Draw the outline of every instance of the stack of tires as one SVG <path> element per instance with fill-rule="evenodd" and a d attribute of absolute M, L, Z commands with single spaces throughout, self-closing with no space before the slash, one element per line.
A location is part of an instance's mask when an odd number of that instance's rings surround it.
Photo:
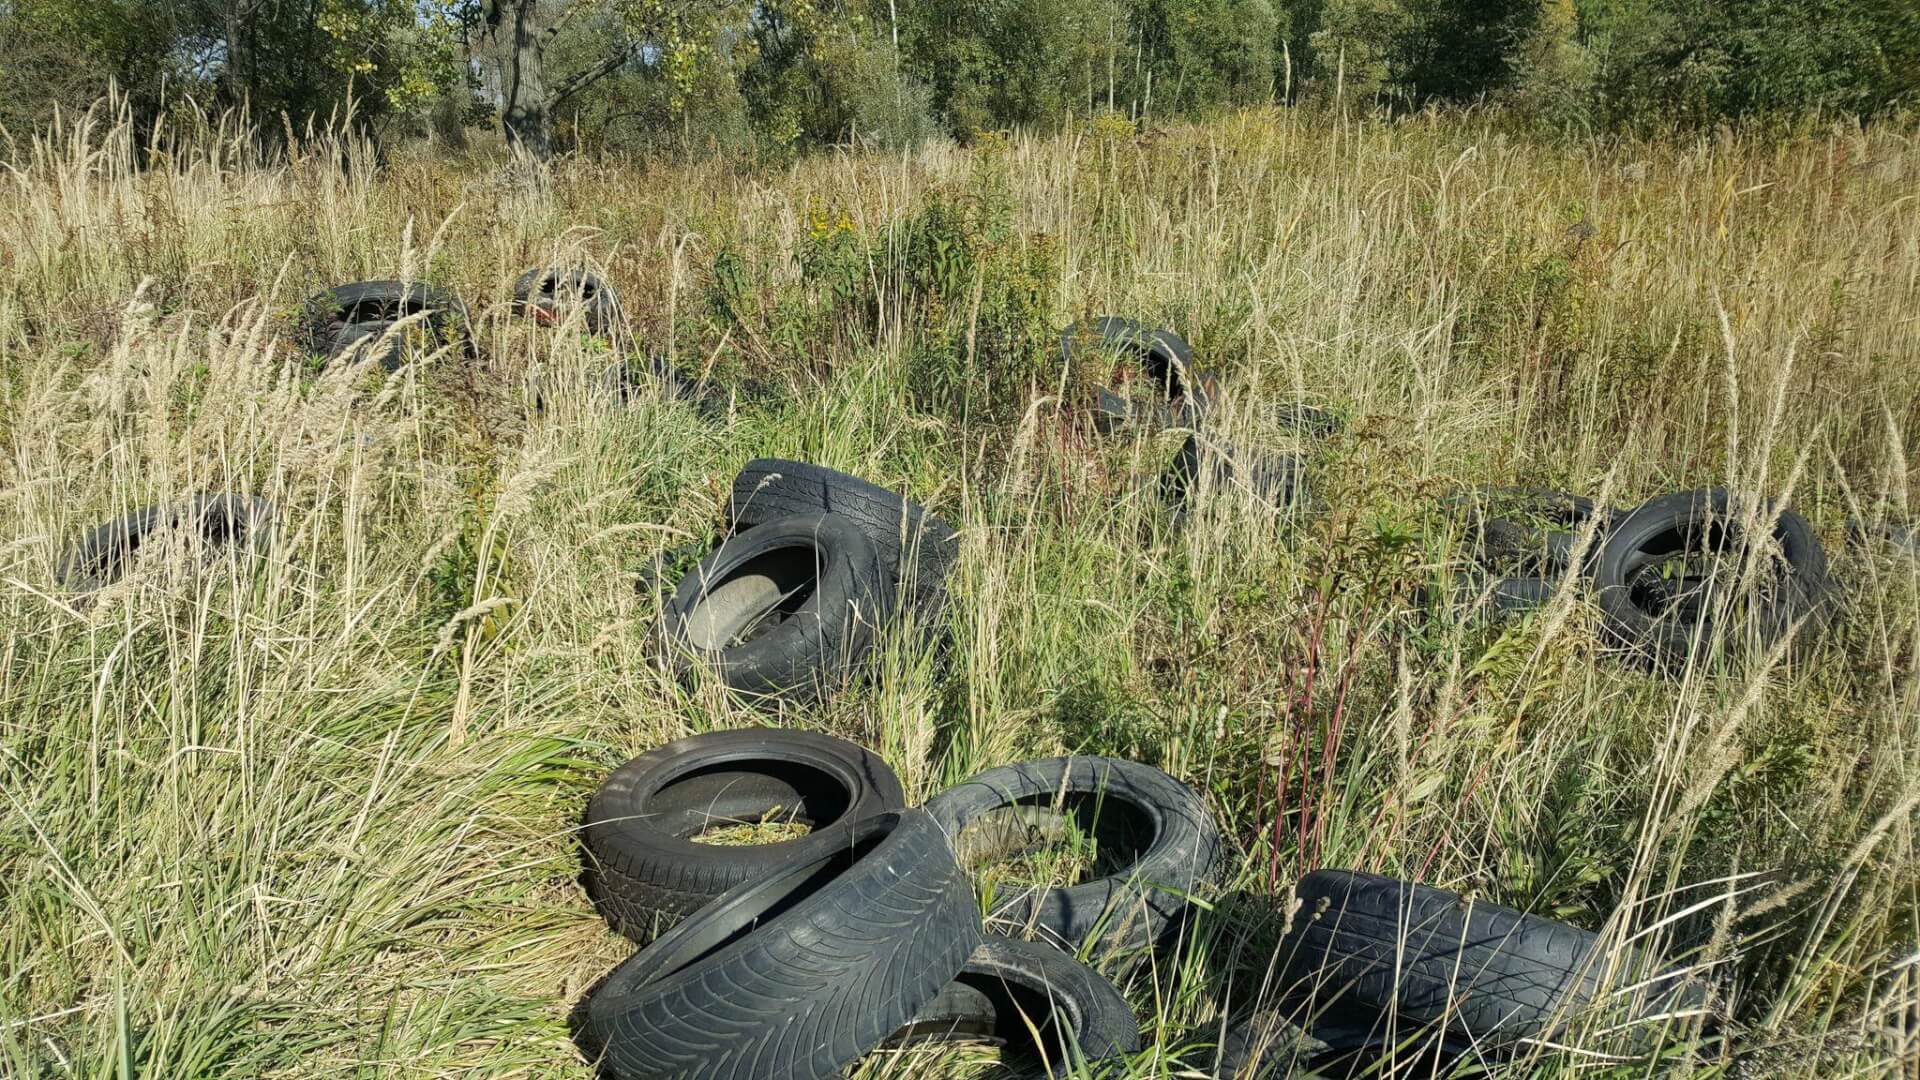
<path fill-rule="evenodd" d="M 1245 490 L 1256 502 L 1282 510 L 1304 504 L 1308 497 L 1304 462 L 1298 454 L 1272 452 L 1237 445 L 1203 431 L 1220 398 L 1219 379 L 1197 366 L 1191 346 L 1178 333 L 1116 316 L 1103 316 L 1074 323 L 1062 333 L 1061 354 L 1070 372 L 1105 366 L 1108 357 L 1125 361 L 1121 368 L 1141 371 L 1152 394 L 1130 397 L 1101 380 L 1088 406 L 1095 429 L 1108 435 L 1132 426 L 1187 428 L 1192 430 L 1159 483 L 1159 497 L 1170 508 L 1176 527 L 1184 522 L 1197 494 L 1204 488 Z M 1310 437 L 1326 437 L 1339 427 L 1331 415 L 1309 406 L 1295 405 L 1281 419 L 1283 425 Z"/>
<path fill-rule="evenodd" d="M 958 532 L 915 501 L 842 472 L 803 462 L 763 458 L 749 462 L 733 480 L 726 509 L 726 538 L 681 579 L 664 604 L 660 633 L 670 667 L 684 679 L 706 670 L 737 695 L 760 706 L 811 705 L 827 699 L 858 678 L 883 628 L 905 618 L 923 627 L 936 627 L 945 610 L 947 576 L 958 553 Z"/>
<path fill-rule="evenodd" d="M 963 1040 L 996 1042 L 1013 1068 L 1096 1060 L 1139 1050 L 1137 1021 L 1115 987 L 1075 955 L 1102 958 L 1144 952 L 1176 936 L 1189 898 L 1210 888 L 1220 860 L 1220 838 L 1200 796 L 1156 768 L 1111 758 L 1063 757 L 992 769 L 908 809 L 898 779 L 876 755 L 854 744 L 811 732 L 757 729 L 694 736 L 649 751 L 610 774 L 589 804 L 583 835 L 590 895 L 613 927 L 644 946 L 593 991 L 585 1009 L 582 1046 L 618 1078 L 828 1078 L 879 1048 Z M 981 862 L 1044 846 L 1072 827 L 1094 837 L 1102 856 L 1092 878 L 1066 887 L 980 892 L 970 870 Z M 803 837 L 740 846 L 698 842 L 714 828 L 773 822 L 807 827 Z"/>
<path fill-rule="evenodd" d="M 1486 489 L 1453 499 L 1454 508 L 1463 512 L 1481 571 L 1456 577 L 1456 593 L 1501 611 L 1521 611 L 1544 604 L 1569 576 L 1589 581 L 1609 639 L 1622 649 L 1664 668 L 1683 667 L 1702 645 L 1717 640 L 1763 653 L 1779 645 L 1797 646 L 1813 641 L 1826 624 L 1833 599 L 1825 552 L 1805 518 L 1781 505 L 1747 503 L 1721 487 L 1659 495 L 1629 512 L 1595 506 L 1590 500 L 1554 490 Z"/>

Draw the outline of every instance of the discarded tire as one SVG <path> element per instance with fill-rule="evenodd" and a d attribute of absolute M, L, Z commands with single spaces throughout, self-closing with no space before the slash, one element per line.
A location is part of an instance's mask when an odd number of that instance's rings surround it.
<path fill-rule="evenodd" d="M 1105 386 L 1097 390 L 1092 404 L 1094 424 L 1102 431 L 1111 432 L 1131 422 L 1150 420 L 1169 426 L 1197 427 L 1210 411 L 1218 394 L 1217 381 L 1197 368 L 1189 344 L 1172 330 L 1154 328 L 1127 318 L 1104 316 L 1071 324 L 1062 334 L 1062 357 L 1071 368 L 1086 362 L 1094 351 L 1125 353 L 1139 362 L 1156 394 L 1156 401 L 1138 401 Z"/>
<path fill-rule="evenodd" d="M 763 458 L 751 461 L 735 476 L 726 515 L 734 528 L 750 528 L 786 515 L 826 512 L 839 515 L 856 525 L 878 548 L 890 590 L 925 619 L 935 619 L 944 606 L 946 578 L 958 554 L 958 535 L 953 527 L 915 501 L 845 473 L 805 462 Z"/>
<path fill-rule="evenodd" d="M 1611 531 L 1595 562 L 1594 581 L 1606 629 L 1617 643 L 1663 664 L 1684 664 L 1697 641 L 1707 641 L 1726 630 L 1766 650 L 1789 634 L 1798 634 L 1795 644 L 1808 642 L 1823 629 L 1831 597 L 1825 553 L 1805 519 L 1790 511 L 1761 510 L 1769 537 L 1747 537 L 1740 509 L 1726 490 L 1714 488 L 1658 496 L 1627 515 Z M 1767 544 L 1757 554 L 1761 573 L 1746 577 L 1743 569 L 1757 539 Z"/>
<path fill-rule="evenodd" d="M 1680 1014 L 1696 1016 L 1705 1012 L 1704 989 L 1676 973 L 1650 971 L 1646 957 L 1630 950 L 1610 956 L 1597 953 L 1598 937 L 1590 932 L 1497 905 L 1470 901 L 1457 894 L 1372 874 L 1323 869 L 1304 876 L 1294 888 L 1299 904 L 1281 950 L 1283 984 L 1292 999 L 1310 1002 L 1316 1025 L 1396 1043 L 1419 1032 L 1484 1048 L 1546 1034 L 1578 1014 L 1605 1009 L 1613 1024 L 1631 1022 L 1651 1027 Z M 1609 972 L 1610 958 L 1627 965 Z"/>
<path fill-rule="evenodd" d="M 616 930 L 643 942 L 692 914 L 725 891 L 777 869 L 846 848 L 859 820 L 906 805 L 898 778 L 882 759 L 861 746 L 819 733 L 760 728 L 702 734 L 670 742 L 632 759 L 609 775 L 588 803 L 582 840 L 589 856 L 588 881 L 600 910 Z M 806 835 L 780 842 L 741 846 L 700 843 L 696 838 L 717 826 L 792 822 L 810 827 Z"/>
<path fill-rule="evenodd" d="M 1259 503 L 1283 510 L 1302 504 L 1308 499 L 1304 465 L 1298 455 L 1245 450 L 1196 433 L 1188 436 L 1160 483 L 1161 498 L 1181 520 L 1190 512 L 1193 497 L 1202 487 L 1214 490 L 1240 490 Z"/>
<path fill-rule="evenodd" d="M 512 310 L 517 315 L 530 318 L 542 325 L 557 325 L 577 316 L 582 327 L 590 334 L 611 335 L 622 329 L 623 316 L 616 292 L 597 275 L 582 269 L 535 267 L 522 274 L 514 283 Z"/>
<path fill-rule="evenodd" d="M 879 551 L 862 530 L 840 514 L 815 512 L 776 518 L 727 538 L 681 581 L 664 607 L 662 631 L 675 663 L 688 672 L 697 664 L 712 670 L 728 688 L 768 704 L 779 700 L 808 705 L 847 681 L 872 648 L 874 631 L 891 613 L 893 597 Z"/>
<path fill-rule="evenodd" d="M 978 908 L 942 830 L 924 810 L 905 810 L 868 817 L 836 848 L 730 891 L 622 963 L 588 1002 L 583 1040 L 613 1075 L 628 1080 L 674 1077 L 686 1080 L 828 1080 L 904 1026 L 958 975 L 982 939 Z"/>
<path fill-rule="evenodd" d="M 247 551 L 260 549 L 270 536 L 276 513 L 273 504 L 264 499 L 239 495 L 201 495 L 178 507 L 151 506 L 89 530 L 61 559 L 55 575 L 63 588 L 84 592 L 98 589 L 120 578 L 143 544 L 165 529 L 186 529 L 197 533 L 201 542 L 212 548 Z"/>
<path fill-rule="evenodd" d="M 1569 570 L 1579 533 L 1597 520 L 1597 535 L 1587 549 L 1584 570 L 1590 570 L 1612 526 L 1621 515 L 1597 506 L 1585 497 L 1545 488 L 1486 488 L 1454 496 L 1449 502 L 1465 511 L 1481 563 L 1494 572 L 1556 578 Z"/>
<path fill-rule="evenodd" d="M 1453 599 L 1456 606 L 1472 609 L 1483 609 L 1494 615 L 1518 614 L 1535 609 L 1549 603 L 1558 587 L 1557 582 L 1535 577 L 1512 577 L 1494 578 L 1473 574 L 1456 574 Z"/>
<path fill-rule="evenodd" d="M 465 306 L 454 296 L 445 290 L 420 282 L 377 280 L 334 286 L 311 297 L 307 305 L 308 349 L 330 361 L 363 347 L 388 371 L 397 370 L 406 359 L 406 332 L 396 328 L 400 320 L 420 315 L 419 327 L 433 348 L 457 347 L 469 359 L 474 353 Z"/>
<path fill-rule="evenodd" d="M 928 1042 L 983 1041 L 1002 1047 L 1002 1065 L 1026 1069 L 1019 1075 L 1037 1075 L 1039 1063 L 1052 1062 L 1057 1076 L 1076 1060 L 1097 1061 L 1140 1050 L 1140 1032 L 1131 1008 L 1109 980 L 1052 946 L 990 936 L 976 949 L 959 975 L 887 1042 L 889 1046 L 904 1047 Z"/>
<path fill-rule="evenodd" d="M 1010 935 L 1028 933 L 1075 954 L 1091 943 L 1099 952 L 1130 951 L 1160 944 L 1175 928 L 1191 897 L 1211 884 L 1221 857 L 1220 834 L 1199 795 L 1161 770 L 1139 763 L 1105 757 L 1061 757 L 992 768 L 931 798 L 925 807 L 952 838 L 964 866 L 1012 856 L 1056 841 L 1068 827 L 1076 827 L 1092 837 L 1101 855 L 1094 878 L 1067 887 L 1031 888 L 993 897 L 990 918 L 996 930 Z"/>

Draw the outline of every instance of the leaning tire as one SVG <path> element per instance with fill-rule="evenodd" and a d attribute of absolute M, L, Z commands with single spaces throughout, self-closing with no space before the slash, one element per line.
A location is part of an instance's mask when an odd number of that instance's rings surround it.
<path fill-rule="evenodd" d="M 1496 1045 L 1544 1035 L 1578 1012 L 1598 1008 L 1609 956 L 1596 955 L 1596 934 L 1494 904 L 1472 902 L 1455 893 L 1372 874 L 1323 869 L 1304 876 L 1293 889 L 1299 903 L 1279 954 L 1288 997 L 1310 1003 L 1317 1027 L 1371 1040 L 1398 1041 L 1421 1031 L 1452 1044 Z M 1618 1001 L 1623 1016 L 1649 1023 L 1674 1012 L 1703 1013 L 1706 999 L 1701 987 L 1677 974 L 1644 972 L 1645 957 L 1629 952 L 1631 967 L 1613 973 L 1619 986 L 1642 984 L 1635 999 Z"/>
<path fill-rule="evenodd" d="M 1194 495 L 1203 485 L 1213 490 L 1238 489 L 1263 504 L 1283 511 L 1301 504 L 1309 498 L 1303 462 L 1297 455 L 1246 450 L 1196 433 L 1188 436 L 1160 481 L 1160 497 L 1182 520 L 1190 512 Z"/>
<path fill-rule="evenodd" d="M 563 323 L 577 312 L 586 331 L 596 335 L 613 335 L 621 330 L 624 320 L 617 293 L 597 275 L 585 270 L 553 267 L 536 267 L 526 271 L 514 282 L 512 312 L 547 326 Z"/>
<path fill-rule="evenodd" d="M 1158 944 L 1174 931 L 1191 895 L 1211 885 L 1222 854 L 1219 833 L 1199 794 L 1160 770 L 1139 763 L 1104 757 L 1059 757 L 990 769 L 929 799 L 927 809 L 951 836 L 964 864 L 1008 857 L 1049 843 L 1069 821 L 1091 834 L 1109 855 L 1110 872 L 1070 887 L 1029 889 L 993 899 L 991 917 L 997 932 L 1032 934 L 1072 953 L 1089 946 L 1099 953 L 1136 950 Z"/>
<path fill-rule="evenodd" d="M 1782 561 L 1769 581 L 1737 584 L 1740 608 L 1730 611 L 1715 599 L 1710 578 L 1681 578 L 1703 584 L 1683 591 L 1647 571 L 1676 556 L 1745 559 L 1748 540 L 1730 493 L 1717 487 L 1658 496 L 1630 513 L 1611 530 L 1594 566 L 1594 583 L 1606 630 L 1617 643 L 1664 665 L 1684 666 L 1697 640 L 1710 639 L 1721 628 L 1711 625 L 1720 617 L 1744 615 L 1742 629 L 1763 649 L 1798 631 L 1797 645 L 1813 640 L 1824 627 L 1832 597 L 1825 552 L 1805 518 L 1781 509 L 1771 524 L 1771 540 L 1778 545 Z"/>
<path fill-rule="evenodd" d="M 911 606 L 923 619 L 934 620 L 944 608 L 947 577 L 958 555 L 958 535 L 953 527 L 917 502 L 845 473 L 805 462 L 763 458 L 750 461 L 733 481 L 727 512 L 728 521 L 736 528 L 749 528 L 785 515 L 826 512 L 840 515 L 855 524 L 878 548 L 890 583 L 895 586 L 902 602 Z"/>
<path fill-rule="evenodd" d="M 245 552 L 260 550 L 269 540 L 278 512 L 267 499 L 240 495 L 226 494 L 197 496 L 181 507 L 151 506 L 89 530 L 62 558 L 55 574 L 62 587 L 81 592 L 96 590 L 122 577 L 141 545 L 162 528 L 187 528 L 197 532 L 207 545 Z"/>
<path fill-rule="evenodd" d="M 458 298 L 446 290 L 421 282 L 374 280 L 334 286 L 311 296 L 306 306 L 306 344 L 310 352 L 329 360 L 348 354 L 362 342 L 376 341 L 372 357 L 388 371 L 398 370 L 406 357 L 401 335 L 385 335 L 402 318 L 424 314 L 423 326 L 434 347 L 456 346 L 469 360 L 475 355 L 466 308 Z M 384 345 L 376 342 L 386 336 Z"/>
<path fill-rule="evenodd" d="M 877 549 L 862 531 L 841 515 L 817 512 L 777 518 L 728 538 L 679 583 L 663 612 L 663 633 L 683 672 L 704 664 L 731 689 L 753 698 L 809 704 L 846 682 L 872 648 L 874 631 L 889 615 L 893 599 Z"/>
<path fill-rule="evenodd" d="M 1050 945 L 990 936 L 976 949 L 959 975 L 887 1042 L 889 1046 L 906 1047 L 932 1042 L 982 1041 L 1003 1047 L 1003 1065 L 1026 1068 L 1016 1075 L 1036 1075 L 1036 1064 L 1051 1061 L 1059 1072 L 1074 1061 L 1097 1061 L 1139 1051 L 1141 1034 L 1130 1006 L 1109 980 Z"/>
<path fill-rule="evenodd" d="M 1190 345 L 1178 334 L 1121 317 L 1104 316 L 1074 323 L 1062 333 L 1062 357 L 1071 370 L 1097 351 L 1120 352 L 1136 357 L 1163 399 L 1155 402 L 1138 402 L 1103 386 L 1095 392 L 1092 416 L 1097 429 L 1110 433 L 1131 422 L 1151 420 L 1167 426 L 1197 427 L 1210 412 L 1218 395 L 1217 380 L 1196 367 Z"/>
<path fill-rule="evenodd" d="M 906 805 L 899 779 L 883 760 L 865 748 L 821 733 L 761 728 L 696 735 L 659 746 L 613 770 L 588 803 L 582 840 L 589 856 L 588 882 L 597 904 L 613 928 L 644 943 L 730 889 L 783 867 L 846 847 L 858 821 Z M 745 846 L 698 843 L 694 837 L 717 825 L 762 823 L 773 820 L 798 822 L 812 827 L 806 835 L 782 842 Z"/>
<path fill-rule="evenodd" d="M 674 1077 L 686 1080 L 828 1080 L 908 1023 L 958 974 L 982 939 L 978 910 L 945 836 L 926 811 L 905 809 L 860 821 L 843 845 L 730 891 L 620 965 L 588 1003 L 584 1040 L 614 1076 L 630 1080 Z"/>

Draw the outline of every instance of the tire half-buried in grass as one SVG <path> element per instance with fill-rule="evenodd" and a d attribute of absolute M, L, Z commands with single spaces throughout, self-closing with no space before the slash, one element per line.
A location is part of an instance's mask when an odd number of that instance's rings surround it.
<path fill-rule="evenodd" d="M 1151 401 L 1130 397 L 1102 384 L 1095 392 L 1091 410 L 1096 429 L 1110 433 L 1134 421 L 1153 420 L 1164 426 L 1197 427 L 1210 412 L 1218 395 L 1216 379 L 1196 368 L 1191 347 L 1179 334 L 1118 316 L 1103 316 L 1074 323 L 1062 333 L 1062 357 L 1071 370 L 1099 360 L 1103 353 L 1138 364 L 1155 397 Z"/>
<path fill-rule="evenodd" d="M 980 913 L 941 827 L 922 809 L 869 816 L 831 849 L 729 891 L 621 964 L 588 1001 L 582 1043 L 614 1077 L 629 1080 L 675 1077 L 684 1080 L 829 1080 L 906 1025 L 958 975 L 981 941 Z"/>
<path fill-rule="evenodd" d="M 476 356 L 465 305 L 449 291 L 425 283 L 393 280 L 374 280 L 333 286 L 310 297 L 306 310 L 307 349 L 327 361 L 354 354 L 361 349 L 388 371 L 395 371 L 406 361 L 409 329 L 423 336 L 431 349 L 454 347 L 468 360 Z M 418 316 L 414 323 L 402 328 L 401 321 Z"/>
<path fill-rule="evenodd" d="M 1211 886 L 1222 855 L 1218 831 L 1199 794 L 1160 770 L 1140 763 L 1105 757 L 1059 757 L 993 768 L 934 796 L 925 806 L 953 839 L 963 865 L 972 867 L 1044 848 L 1072 831 L 1091 838 L 1096 859 L 1088 880 L 1054 886 L 995 886 L 989 898 L 994 933 L 1028 935 L 1074 953 L 1089 946 L 1096 955 L 1138 951 L 1161 943 L 1175 930 L 1191 896 Z"/>
<path fill-rule="evenodd" d="M 777 518 L 728 538 L 681 581 L 664 607 L 662 629 L 672 662 L 689 676 L 696 665 L 710 669 L 727 687 L 761 704 L 817 702 L 850 680 L 873 647 L 875 630 L 887 620 L 893 601 L 881 557 L 873 542 L 852 522 L 837 514 L 816 512 Z"/>
<path fill-rule="evenodd" d="M 624 328 L 624 317 L 616 292 L 597 275 L 585 270 L 550 267 L 535 267 L 522 274 L 514 283 L 512 312 L 546 326 L 563 324 L 577 314 L 583 329 L 589 334 L 619 336 Z"/>
<path fill-rule="evenodd" d="M 62 557 L 55 576 L 64 588 L 82 592 L 96 590 L 121 578 L 144 545 L 164 530 L 185 530 L 209 552 L 225 550 L 244 555 L 261 550 L 268 543 L 277 514 L 272 503 L 265 499 L 233 494 L 197 496 L 182 506 L 150 506 L 90 530 Z"/>
<path fill-rule="evenodd" d="M 856 744 L 815 732 L 758 728 L 696 735 L 662 745 L 627 762 L 609 775 L 588 803 L 582 840 L 589 856 L 588 883 L 598 907 L 616 930 L 643 942 L 695 912 L 728 889 L 788 865 L 846 845 L 858 820 L 905 805 L 901 783 L 880 756 Z M 805 835 L 773 842 L 732 845 L 699 842 L 719 828 L 784 824 L 806 828 Z"/>

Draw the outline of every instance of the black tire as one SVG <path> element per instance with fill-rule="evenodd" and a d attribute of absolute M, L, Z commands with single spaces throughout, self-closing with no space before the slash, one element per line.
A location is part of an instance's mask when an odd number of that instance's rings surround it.
<path fill-rule="evenodd" d="M 201 495 L 178 507 L 150 506 L 90 530 L 62 557 L 55 575 L 62 587 L 81 592 L 96 590 L 120 578 L 142 544 L 161 528 L 192 528 L 208 546 L 247 552 L 260 550 L 269 541 L 277 513 L 271 501 L 237 494 Z"/>
<path fill-rule="evenodd" d="M 1476 574 L 1456 574 L 1454 600 L 1456 605 L 1473 609 L 1484 608 L 1494 615 L 1517 614 L 1536 609 L 1550 602 L 1558 587 L 1558 582 L 1538 577 L 1514 577 L 1490 578 Z"/>
<path fill-rule="evenodd" d="M 990 936 L 976 949 L 959 975 L 886 1042 L 889 1046 L 906 1047 L 929 1042 L 982 1041 L 1003 1047 L 1003 1064 L 1020 1069 L 1019 1075 L 1035 1075 L 1039 1063 L 1051 1063 L 1057 1076 L 1075 1061 L 1093 1062 L 1139 1051 L 1141 1034 L 1130 1007 L 1110 980 L 1049 945 Z"/>
<path fill-rule="evenodd" d="M 881 758 L 859 745 L 809 731 L 750 729 L 696 735 L 662 745 L 613 770 L 589 801 L 582 838 L 589 858 L 588 883 L 598 907 L 614 929 L 644 943 L 728 890 L 778 868 L 844 847 L 858 820 L 906 805 L 899 779 Z M 806 835 L 782 842 L 745 846 L 704 844 L 693 838 L 716 824 L 761 823 L 770 820 L 795 821 L 812 827 Z"/>
<path fill-rule="evenodd" d="M 1072 371 L 1096 350 L 1127 352 L 1138 359 L 1152 384 L 1160 390 L 1160 401 L 1138 402 L 1103 386 L 1096 391 L 1091 411 L 1097 429 L 1109 433 L 1131 422 L 1152 420 L 1166 426 L 1199 427 L 1218 398 L 1218 381 L 1197 367 L 1189 343 L 1169 329 L 1157 329 L 1127 318 L 1104 316 L 1074 323 L 1062 333 L 1062 357 Z"/>
<path fill-rule="evenodd" d="M 945 521 L 915 501 L 845 473 L 805 462 L 763 458 L 750 461 L 733 480 L 726 516 L 733 528 L 752 528 L 768 520 L 794 514 L 830 512 L 851 520 L 878 548 L 891 585 L 902 602 L 928 621 L 936 620 L 944 610 L 947 577 L 958 555 L 958 533 Z"/>
<path fill-rule="evenodd" d="M 1779 510 L 1771 526 L 1771 539 L 1777 543 L 1782 560 L 1760 581 L 1714 584 L 1711 574 L 1698 576 L 1700 567 L 1724 556 L 1743 561 L 1747 548 L 1738 507 L 1727 490 L 1715 488 L 1674 493 L 1655 498 L 1625 516 L 1610 532 L 1594 566 L 1594 581 L 1605 628 L 1614 642 L 1660 664 L 1683 666 L 1697 641 L 1709 641 L 1721 630 L 1737 630 L 1764 650 L 1799 630 L 1794 646 L 1806 645 L 1824 629 L 1832 598 L 1825 552 L 1806 520 L 1789 510 Z M 1649 571 L 1682 554 L 1694 575 L 1678 580 L 1700 582 L 1697 588 L 1678 589 Z M 1740 625 L 1718 626 L 1723 619 Z M 1736 586 L 1729 598 L 1727 584 Z"/>
<path fill-rule="evenodd" d="M 1309 499 L 1304 463 L 1298 455 L 1247 450 L 1195 433 L 1185 440 L 1160 482 L 1161 500 L 1183 518 L 1189 511 L 1193 494 L 1204 485 L 1216 490 L 1238 489 L 1262 503 L 1283 511 L 1306 503 Z"/>
<path fill-rule="evenodd" d="M 1601 997 L 1608 957 L 1595 955 L 1598 937 L 1584 930 L 1489 903 L 1472 902 L 1455 893 L 1367 873 L 1323 869 L 1304 876 L 1293 889 L 1299 903 L 1281 948 L 1283 986 L 1293 1001 L 1310 1003 L 1315 1036 L 1337 1031 L 1336 1045 L 1371 1040 L 1397 1045 L 1421 1032 L 1451 1045 L 1486 1049 L 1547 1034 L 1584 1011 L 1607 1006 L 1609 1016 L 1643 1025 L 1648 1036 L 1667 1014 L 1705 1012 L 1704 988 L 1676 973 L 1652 971 L 1645 956 L 1630 950 L 1622 956 L 1627 965 L 1607 980 L 1608 998 Z M 1623 995 L 1612 988 L 1645 983 L 1636 992 Z"/>
<path fill-rule="evenodd" d="M 991 917 L 997 933 L 1034 936 L 1071 953 L 1090 947 L 1097 955 L 1130 952 L 1160 944 L 1177 929 L 1190 897 L 1211 885 L 1221 860 L 1221 836 L 1200 795 L 1164 772 L 1144 764 L 1112 758 L 1078 756 L 1047 759 L 993 768 L 934 796 L 925 806 L 952 838 L 964 866 L 1032 850 L 1057 839 L 1069 820 L 1091 835 L 1109 855 L 1107 873 L 1069 887 L 1027 889 L 992 899 Z"/>
<path fill-rule="evenodd" d="M 680 582 L 663 609 L 662 630 L 674 658 L 689 674 L 696 663 L 711 669 L 730 689 L 765 702 L 812 703 L 845 684 L 873 647 L 875 628 L 885 622 L 894 603 L 878 549 L 853 522 L 837 514 L 815 512 L 777 518 L 727 538 Z"/>
<path fill-rule="evenodd" d="M 868 817 L 837 848 L 732 890 L 621 964 L 589 1001 L 582 1041 L 615 1077 L 631 1080 L 674 1077 L 683 1080 L 829 1080 L 910 1021 L 958 974 L 982 939 L 978 909 L 944 835 L 924 810 L 905 810 Z"/>
<path fill-rule="evenodd" d="M 1588 550 L 1582 572 L 1590 572 L 1611 528 L 1622 516 L 1611 510 L 1601 508 L 1585 497 L 1545 488 L 1483 488 L 1453 496 L 1448 503 L 1463 512 L 1475 537 L 1477 558 L 1490 570 L 1527 577 L 1559 578 L 1571 567 L 1573 550 L 1578 533 L 1597 519 L 1597 535 Z"/>
<path fill-rule="evenodd" d="M 404 334 L 386 334 L 400 319 L 424 313 L 423 328 L 435 348 L 455 346 L 470 360 L 475 354 L 466 307 L 458 298 L 446 290 L 425 283 L 390 280 L 376 280 L 333 286 L 310 297 L 306 307 L 307 348 L 328 361 L 347 354 L 363 342 L 384 337 L 384 343 L 372 344 L 373 358 L 389 371 L 397 370 L 405 360 Z"/>
<path fill-rule="evenodd" d="M 526 271 L 514 282 L 512 310 L 515 315 L 531 318 L 543 325 L 562 323 L 578 312 L 582 325 L 589 334 L 614 336 L 623 330 L 624 319 L 617 293 L 597 275 L 585 270 L 550 267 L 536 267 Z"/>

